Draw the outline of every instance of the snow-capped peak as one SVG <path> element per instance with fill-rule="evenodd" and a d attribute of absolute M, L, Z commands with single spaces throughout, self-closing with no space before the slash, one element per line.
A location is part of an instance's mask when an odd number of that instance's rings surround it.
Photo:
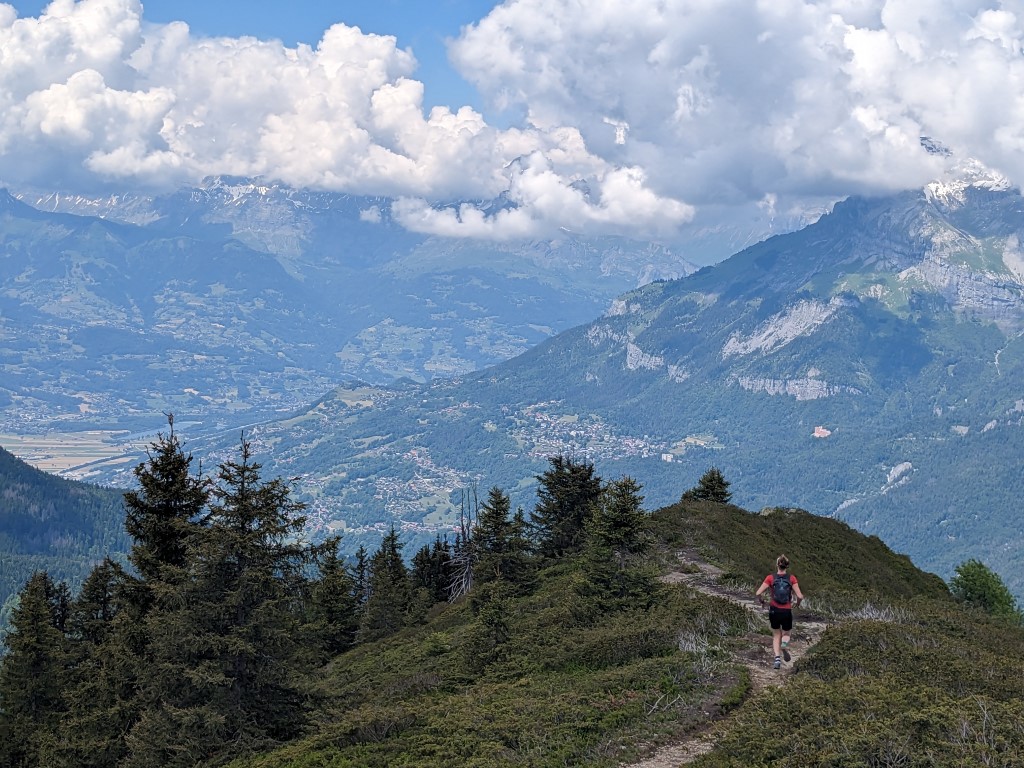
<path fill-rule="evenodd" d="M 928 137 L 922 137 L 921 144 L 929 153 L 951 158 L 953 162 L 948 167 L 942 178 L 925 185 L 925 192 L 929 200 L 948 206 L 958 206 L 965 203 L 967 190 L 973 188 L 994 191 L 1005 191 L 1011 189 L 1013 185 L 1008 178 L 974 158 L 958 159 L 953 152 L 940 143 Z"/>

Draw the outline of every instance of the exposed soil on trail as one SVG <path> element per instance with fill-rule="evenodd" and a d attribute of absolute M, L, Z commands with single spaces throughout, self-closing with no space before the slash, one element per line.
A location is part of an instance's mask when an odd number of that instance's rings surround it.
<path fill-rule="evenodd" d="M 801 612 L 796 615 L 789 648 L 792 658 L 790 662 L 784 662 L 780 670 L 773 669 L 774 654 L 771 635 L 750 633 L 747 637 L 746 649 L 735 654 L 734 659 L 749 671 L 751 683 L 750 697 L 755 697 L 767 689 L 781 687 L 793 670 L 793 664 L 810 648 L 818 642 L 828 625 L 822 618 L 806 612 Z M 753 589 L 745 591 L 721 583 L 722 570 L 702 559 L 694 550 L 677 551 L 679 567 L 660 578 L 663 582 L 671 584 L 685 583 L 706 594 L 728 600 L 760 616 L 767 629 L 768 623 L 766 610 L 753 595 Z M 695 759 L 712 750 L 715 742 L 715 729 L 728 722 L 727 717 L 684 742 L 663 746 L 652 756 L 623 768 L 674 768 L 692 763 Z"/>

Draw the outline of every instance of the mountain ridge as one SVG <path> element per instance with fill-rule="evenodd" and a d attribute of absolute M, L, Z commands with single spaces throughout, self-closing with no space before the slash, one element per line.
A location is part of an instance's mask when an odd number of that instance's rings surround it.
<path fill-rule="evenodd" d="M 620 296 L 603 316 L 553 337 L 515 358 L 476 374 L 393 391 L 343 386 L 312 409 L 251 431 L 267 463 L 309 478 L 298 482 L 323 525 L 358 534 L 395 519 L 425 535 L 450 529 L 461 489 L 496 484 L 527 493 L 547 454 L 566 452 L 591 457 L 602 471 L 646 477 L 651 502 L 668 504 L 712 463 L 734 479 L 738 502 L 751 508 L 783 503 L 838 517 L 879 535 L 943 574 L 965 558 L 978 555 L 1004 573 L 1018 595 L 1024 586 L 1018 546 L 1024 539 L 1015 511 L 1024 444 L 1018 384 L 1024 374 L 1024 341 L 1016 330 L 1024 318 L 1024 285 L 1003 259 L 1004 246 L 1024 231 L 1022 198 L 1016 189 L 967 186 L 961 203 L 950 209 L 919 191 L 878 200 L 851 199 L 805 230 L 772 238 L 680 280 L 655 282 Z M 923 263 L 948 266 L 966 278 L 954 284 L 917 267 Z M 1009 533 L 1006 546 L 991 548 L 991 538 Z M 223 451 L 213 442 L 199 440 L 200 450 Z"/>
<path fill-rule="evenodd" d="M 0 420 L 9 430 L 24 430 L 26 413 L 39 429 L 111 425 L 133 430 L 154 424 L 163 412 L 190 413 L 210 429 L 234 426 L 300 407 L 329 389 L 332 382 L 355 378 L 382 384 L 403 377 L 421 380 L 468 372 L 520 352 L 557 331 L 592 317 L 623 289 L 658 276 L 685 274 L 694 268 L 674 250 L 655 244 L 610 237 L 590 239 L 567 234 L 554 240 L 493 244 L 415 235 L 392 223 L 386 200 L 265 185 L 252 179 L 211 179 L 205 187 L 152 198 L 124 195 L 101 201 L 77 197 L 18 195 L 57 212 L 43 212 L 7 194 L 0 206 L 0 330 L 8 341 L 3 362 L 13 375 L 0 386 Z M 67 210 L 108 216 L 77 216 Z"/>

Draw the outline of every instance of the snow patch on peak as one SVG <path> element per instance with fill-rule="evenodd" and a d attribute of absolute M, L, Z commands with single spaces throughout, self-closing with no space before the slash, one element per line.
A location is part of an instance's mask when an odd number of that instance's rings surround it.
<path fill-rule="evenodd" d="M 953 165 L 943 179 L 934 181 L 925 186 L 925 193 L 928 200 L 952 207 L 960 206 L 966 202 L 966 193 L 970 188 L 984 189 L 995 191 L 1005 191 L 1014 187 L 1009 179 L 998 172 L 989 168 L 977 160 L 969 158 Z"/>
<path fill-rule="evenodd" d="M 773 316 L 763 323 L 750 335 L 745 338 L 740 332 L 733 333 L 724 346 L 721 355 L 723 359 L 731 356 L 751 354 L 757 352 L 765 354 L 786 345 L 800 337 L 809 335 L 829 319 L 843 302 L 834 299 L 827 304 L 817 300 L 803 300 L 784 311 Z"/>

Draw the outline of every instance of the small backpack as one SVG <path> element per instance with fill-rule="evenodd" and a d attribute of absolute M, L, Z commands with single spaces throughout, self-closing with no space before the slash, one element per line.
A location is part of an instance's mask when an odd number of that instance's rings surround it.
<path fill-rule="evenodd" d="M 792 599 L 792 587 L 789 574 L 775 574 L 772 586 L 772 600 L 779 605 L 786 605 L 790 603 Z"/>

